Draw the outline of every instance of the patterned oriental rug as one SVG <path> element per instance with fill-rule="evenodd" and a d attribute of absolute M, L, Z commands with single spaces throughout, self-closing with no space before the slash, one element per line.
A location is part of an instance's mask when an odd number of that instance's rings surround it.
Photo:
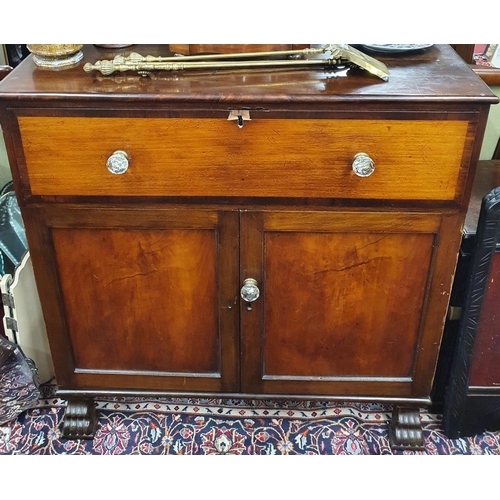
<path fill-rule="evenodd" d="M 0 425 L 0 454 L 7 455 L 248 455 L 373 455 L 399 454 L 458 455 L 500 455 L 500 432 L 485 433 L 474 437 L 451 440 L 445 437 L 440 427 L 441 416 L 422 412 L 426 451 L 418 452 L 391 451 L 388 440 L 388 423 L 392 407 L 376 404 L 364 404 L 313 402 L 289 402 L 204 399 L 161 399 L 127 398 L 97 399 L 99 420 L 94 440 L 65 440 L 59 435 L 66 401 L 54 397 L 54 386 L 40 386 L 40 398 L 14 419 Z"/>

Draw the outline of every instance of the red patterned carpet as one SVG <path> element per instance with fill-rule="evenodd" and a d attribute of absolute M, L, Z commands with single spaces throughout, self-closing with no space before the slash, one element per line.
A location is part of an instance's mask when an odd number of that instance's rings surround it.
<path fill-rule="evenodd" d="M 391 407 L 374 404 L 341 404 L 314 402 L 287 402 L 228 400 L 159 399 L 119 398 L 98 401 L 99 423 L 93 440 L 63 440 L 59 434 L 65 402 L 51 395 L 52 388 L 45 387 L 35 407 L 23 412 L 16 419 L 0 425 L 0 454 L 13 455 L 25 454 L 42 455 L 242 455 L 377 455 L 400 454 L 457 455 L 500 455 L 500 432 L 487 433 L 470 438 L 450 440 L 443 435 L 440 425 L 440 416 L 422 412 L 426 452 L 392 452 L 388 443 L 388 423 Z"/>

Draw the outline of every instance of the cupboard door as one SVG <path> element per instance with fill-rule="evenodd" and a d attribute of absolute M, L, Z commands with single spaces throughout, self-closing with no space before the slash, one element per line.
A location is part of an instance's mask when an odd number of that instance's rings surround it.
<path fill-rule="evenodd" d="M 459 235 L 458 218 L 424 214 L 292 212 L 247 212 L 241 217 L 241 282 L 248 278 L 256 279 L 261 295 L 254 303 L 242 302 L 242 391 L 282 394 L 376 395 L 389 397 L 425 395 L 431 384 L 454 265 L 453 244 L 451 233 Z"/>
<path fill-rule="evenodd" d="M 235 390 L 239 388 L 238 362 L 237 307 L 233 307 L 238 286 L 238 218 L 237 213 L 194 210 L 140 210 L 51 207 L 44 209 L 44 214 L 32 218 L 29 229 L 39 272 L 37 277 L 56 367 L 56 376 L 60 386 L 126 389 L 130 388 L 208 391 Z M 34 229 L 36 218 L 40 229 Z"/>

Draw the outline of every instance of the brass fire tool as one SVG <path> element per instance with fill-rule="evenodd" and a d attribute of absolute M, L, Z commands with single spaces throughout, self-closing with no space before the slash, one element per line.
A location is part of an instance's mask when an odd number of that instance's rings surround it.
<path fill-rule="evenodd" d="M 84 64 L 84 71 L 89 72 L 96 70 L 107 76 L 117 72 L 134 71 L 143 76 L 147 76 L 152 71 L 177 71 L 193 69 L 222 69 L 243 68 L 288 67 L 306 68 L 311 67 L 354 66 L 363 69 L 385 81 L 389 79 L 388 69 L 385 64 L 348 45 L 329 44 L 322 47 L 298 50 L 225 54 L 198 55 L 166 57 L 156 56 L 143 56 L 137 53 L 132 53 L 127 57 L 118 54 L 112 61 L 106 60 L 98 61 L 94 64 L 88 63 Z M 300 56 L 304 58 L 284 59 L 262 59 L 266 57 L 278 58 L 285 56 Z M 315 56 L 329 53 L 329 58 L 306 58 L 310 56 Z"/>

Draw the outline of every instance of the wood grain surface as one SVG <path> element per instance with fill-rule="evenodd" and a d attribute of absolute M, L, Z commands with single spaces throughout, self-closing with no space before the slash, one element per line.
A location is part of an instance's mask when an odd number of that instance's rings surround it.
<path fill-rule="evenodd" d="M 70 336 L 77 369 L 135 370 L 142 371 L 215 373 L 220 371 L 217 322 L 216 277 L 216 240 L 214 231 L 184 230 L 54 229 L 53 235 Z"/>
<path fill-rule="evenodd" d="M 468 128 L 467 121 L 449 120 L 419 121 L 401 120 L 257 119 L 247 122 L 239 129 L 234 121 L 205 118 L 154 119 L 75 117 L 41 117 L 19 116 L 19 124 L 31 190 L 34 195 L 139 196 L 246 196 L 389 199 L 404 200 L 454 200 L 459 194 L 459 173 L 462 165 Z M 130 158 L 130 168 L 124 175 L 113 175 L 106 168 L 107 158 L 116 150 L 124 150 Z M 357 177 L 351 168 L 354 155 L 361 152 L 368 154 L 375 163 L 375 172 L 368 178 Z"/>
<path fill-rule="evenodd" d="M 227 54 L 253 52 L 286 51 L 291 50 L 300 50 L 308 47 L 311 45 L 283 44 L 169 44 L 169 50 L 174 53 L 183 55 L 206 54 Z"/>
<path fill-rule="evenodd" d="M 266 279 L 265 283 L 264 376 L 330 377 L 334 376 L 411 377 L 428 274 L 434 238 L 433 234 L 335 233 L 288 233 L 272 232 L 266 234 L 265 245 Z"/>
<path fill-rule="evenodd" d="M 91 107 L 116 109 L 117 104 L 148 105 L 155 110 L 159 104 L 174 104 L 178 108 L 186 105 L 190 109 L 203 103 L 223 109 L 229 105 L 254 106 L 258 104 L 273 107 L 277 104 L 293 107 L 303 105 L 310 109 L 317 106 L 340 104 L 362 104 L 362 108 L 376 104 L 401 103 L 400 112 L 417 105 L 427 109 L 431 107 L 461 106 L 473 103 L 492 104 L 498 102 L 498 98 L 474 73 L 449 45 L 437 44 L 426 50 L 402 55 L 376 55 L 389 69 L 389 81 L 385 82 L 363 70 L 350 70 L 345 77 L 335 77 L 329 69 L 301 69 L 219 70 L 195 70 L 172 73 L 156 72 L 149 78 L 144 78 L 133 72 L 104 76 L 97 72 L 87 73 L 83 71 L 84 64 L 137 52 L 143 55 L 171 56 L 168 45 L 135 45 L 121 50 L 112 50 L 85 45 L 82 50 L 84 57 L 75 67 L 61 71 L 46 71 L 36 66 L 31 55 L 0 83 L 0 101 L 12 100 L 15 105 L 26 106 L 33 99 L 52 105 L 63 106 L 67 103 Z"/>

